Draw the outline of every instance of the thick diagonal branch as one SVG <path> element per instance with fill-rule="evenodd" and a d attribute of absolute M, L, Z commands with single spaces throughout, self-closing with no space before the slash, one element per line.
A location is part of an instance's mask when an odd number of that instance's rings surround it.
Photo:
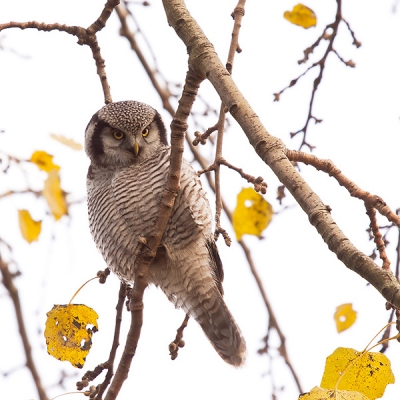
<path fill-rule="evenodd" d="M 178 35 L 186 45 L 189 56 L 189 65 L 201 76 L 210 80 L 225 105 L 244 131 L 259 157 L 271 168 L 278 178 L 288 189 L 309 218 L 310 222 L 317 230 L 328 246 L 346 266 L 356 272 L 372 284 L 391 304 L 400 307 L 400 286 L 393 274 L 389 271 L 380 269 L 371 259 L 356 248 L 338 227 L 320 198 L 309 186 L 287 158 L 283 142 L 277 138 L 269 134 L 236 85 L 228 72 L 219 59 L 212 45 L 196 22 L 187 11 L 183 0 L 163 0 L 169 24 L 173 27 Z"/>

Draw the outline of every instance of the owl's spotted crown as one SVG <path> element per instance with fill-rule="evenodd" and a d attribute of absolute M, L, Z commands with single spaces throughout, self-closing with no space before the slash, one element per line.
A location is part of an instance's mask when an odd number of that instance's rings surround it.
<path fill-rule="evenodd" d="M 156 121 L 159 129 L 162 143 L 168 145 L 166 134 L 166 129 L 159 113 L 153 108 L 145 103 L 128 100 L 127 101 L 123 101 L 107 104 L 94 114 L 86 129 L 87 133 L 90 123 L 97 123 L 100 121 L 112 127 L 126 131 L 135 131 L 149 124 L 154 120 Z"/>
<path fill-rule="evenodd" d="M 149 125 L 155 118 L 158 113 L 155 109 L 144 103 L 133 101 L 120 101 L 122 102 L 111 103 L 100 109 L 97 113 L 98 118 L 111 126 L 122 130 L 123 131 L 128 131 L 132 132 L 140 129 L 141 127 Z"/>

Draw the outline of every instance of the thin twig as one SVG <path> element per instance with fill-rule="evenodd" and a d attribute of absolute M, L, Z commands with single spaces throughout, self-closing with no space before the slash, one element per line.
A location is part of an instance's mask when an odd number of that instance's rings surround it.
<path fill-rule="evenodd" d="M 221 181 L 220 166 L 219 161 L 222 157 L 222 152 L 223 140 L 225 125 L 225 118 L 224 105 L 221 103 L 218 121 L 216 125 L 218 126 L 218 131 L 216 147 L 215 152 L 214 166 L 215 180 L 215 194 L 216 198 L 215 203 L 216 203 L 215 220 L 216 224 L 215 231 L 215 240 L 217 240 L 220 233 L 222 233 L 226 244 L 230 247 L 231 240 L 226 231 L 221 227 L 220 219 L 222 208 L 221 185 Z"/>
<path fill-rule="evenodd" d="M 55 23 L 51 24 L 41 23 L 35 21 L 23 22 L 11 22 L 4 24 L 0 24 L 0 31 L 11 28 L 19 28 L 23 30 L 28 28 L 32 28 L 41 31 L 49 32 L 55 30 L 65 32 L 78 38 L 78 44 L 83 45 L 88 45 L 92 51 L 92 54 L 96 64 L 97 70 L 103 90 L 104 96 L 104 100 L 106 104 L 112 102 L 111 94 L 105 70 L 105 62 L 101 55 L 100 48 L 97 41 L 96 34 L 99 31 L 104 27 L 114 8 L 119 4 L 119 0 L 108 0 L 105 5 L 98 19 L 86 29 L 79 26 L 68 26 L 64 24 Z"/>
<path fill-rule="evenodd" d="M 221 157 L 219 160 L 219 164 L 225 165 L 229 168 L 234 170 L 239 173 L 242 177 L 243 178 L 247 180 L 247 182 L 252 183 L 254 186 L 254 190 L 257 192 L 261 192 L 262 194 L 266 194 L 267 184 L 261 176 L 257 177 L 257 178 L 248 174 L 243 171 L 243 169 L 236 167 Z"/>
<path fill-rule="evenodd" d="M 221 102 L 218 121 L 216 125 L 218 131 L 214 162 L 215 184 L 216 206 L 215 219 L 216 223 L 215 234 L 215 240 L 217 240 L 219 234 L 222 233 L 226 244 L 230 247 L 231 240 L 225 229 L 221 226 L 220 219 L 222 208 L 221 185 L 220 162 L 222 158 L 223 143 L 223 139 L 225 128 L 226 113 L 225 109 L 225 105 Z M 245 13 L 245 6 L 246 0 L 240 0 L 231 15 L 234 20 L 234 24 L 228 55 L 228 59 L 226 65 L 227 71 L 232 74 L 234 59 L 236 52 L 240 49 L 239 42 L 239 33 L 240 31 L 242 18 Z"/>
<path fill-rule="evenodd" d="M 130 44 L 131 48 L 136 54 L 139 59 L 149 78 L 154 87 L 162 100 L 163 106 L 173 117 L 174 113 L 174 110 L 170 103 L 169 99 L 171 94 L 167 87 L 162 88 L 155 76 L 154 72 L 147 61 L 137 42 L 134 34 L 130 30 L 126 19 L 128 12 L 125 6 L 119 5 L 116 9 L 116 11 L 121 23 L 120 35 L 126 37 Z"/>
<path fill-rule="evenodd" d="M 177 357 L 179 348 L 183 348 L 185 344 L 183 340 L 183 332 L 186 327 L 187 327 L 190 316 L 189 314 L 186 314 L 184 320 L 181 325 L 177 330 L 177 333 L 175 338 L 173 342 L 170 343 L 169 348 L 171 359 L 171 360 L 175 360 Z"/>
<path fill-rule="evenodd" d="M 382 268 L 388 270 L 390 269 L 390 262 L 386 253 L 386 249 L 384 241 L 382 239 L 382 235 L 377 224 L 376 213 L 375 209 L 370 207 L 366 207 L 366 212 L 370 220 L 370 225 L 371 231 L 373 235 L 375 244 L 376 244 L 380 257 L 383 262 Z"/>
<path fill-rule="evenodd" d="M 301 162 L 305 163 L 307 165 L 311 165 L 318 170 L 326 173 L 336 179 L 340 186 L 342 186 L 346 188 L 351 196 L 364 201 L 366 207 L 378 209 L 379 213 L 395 224 L 400 228 L 400 216 L 396 215 L 379 196 L 375 195 L 363 190 L 343 174 L 340 169 L 338 169 L 332 161 L 327 159 L 322 159 L 310 154 L 298 151 L 286 149 L 286 155 L 290 161 Z"/>
<path fill-rule="evenodd" d="M 326 26 L 323 32 L 313 44 L 304 50 L 304 55 L 303 59 L 299 60 L 297 64 L 302 64 L 308 61 L 310 56 L 323 40 L 328 41 L 328 45 L 323 55 L 319 61 L 315 62 L 296 78 L 291 80 L 290 84 L 277 93 L 274 93 L 274 101 L 279 101 L 282 94 L 288 89 L 292 87 L 298 82 L 300 78 L 306 75 L 312 68 L 319 68 L 318 74 L 314 81 L 310 99 L 308 113 L 305 124 L 302 128 L 295 132 L 289 133 L 292 138 L 301 133 L 303 137 L 299 149 L 300 151 L 304 145 L 306 146 L 312 151 L 315 146 L 312 146 L 306 139 L 309 124 L 313 119 L 316 124 L 322 122 L 322 119 L 316 118 L 313 113 L 313 107 L 317 90 L 322 80 L 328 56 L 331 52 L 335 54 L 341 62 L 350 67 L 355 67 L 355 63 L 351 60 L 344 60 L 333 47 L 333 45 L 338 33 L 340 22 L 344 21 L 353 39 L 353 43 L 357 48 L 361 46 L 361 44 L 355 37 L 355 33 L 350 27 L 349 23 L 342 17 L 342 0 L 336 0 L 337 6 L 335 18 L 334 22 Z"/>
<path fill-rule="evenodd" d="M 269 325 L 268 332 L 271 328 L 275 329 L 275 330 L 279 337 L 280 341 L 279 352 L 285 361 L 292 374 L 295 381 L 298 389 L 300 393 L 304 393 L 303 392 L 300 381 L 294 368 L 290 360 L 287 352 L 286 343 L 286 339 L 278 323 L 274 312 L 265 291 L 261 280 L 256 269 L 252 258 L 250 249 L 247 246 L 241 239 L 239 242 L 244 252 L 246 257 L 252 273 L 256 281 L 258 286 L 265 305 L 268 311 L 269 317 Z"/>
<path fill-rule="evenodd" d="M 8 267 L 7 263 L 3 261 L 0 254 L 0 270 L 3 278 L 2 282 L 6 289 L 7 289 L 13 304 L 17 321 L 18 327 L 24 350 L 26 359 L 26 366 L 29 370 L 34 381 L 38 394 L 40 400 L 49 400 L 42 385 L 41 379 L 33 359 L 31 345 L 27 333 L 18 291 L 13 282 L 13 277 Z"/>
<path fill-rule="evenodd" d="M 106 376 L 104 380 L 99 387 L 97 397 L 94 399 L 101 400 L 104 392 L 110 383 L 112 378 L 114 374 L 114 365 L 116 354 L 117 349 L 119 346 L 119 339 L 122 320 L 122 313 L 123 309 L 124 301 L 126 297 L 126 284 L 121 282 L 118 297 L 118 302 L 116 308 L 116 318 L 114 334 L 113 342 L 107 363 L 107 372 Z"/>

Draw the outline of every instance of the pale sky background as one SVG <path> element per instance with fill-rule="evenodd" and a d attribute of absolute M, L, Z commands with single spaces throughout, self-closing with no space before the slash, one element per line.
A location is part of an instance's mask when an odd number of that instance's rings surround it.
<path fill-rule="evenodd" d="M 46 314 L 55 304 L 66 304 L 79 285 L 106 267 L 89 235 L 85 202 L 85 182 L 88 160 L 84 152 L 76 152 L 50 139 L 49 133 L 63 134 L 82 144 L 85 127 L 92 115 L 103 105 L 103 95 L 90 49 L 76 44 L 77 39 L 64 33 L 13 29 L 0 32 L 0 131 L 0 151 L 26 159 L 36 150 L 44 150 L 54 155 L 54 162 L 61 166 L 62 188 L 71 194 L 67 199 L 84 201 L 70 207 L 70 217 L 57 222 L 47 214 L 44 201 L 28 194 L 0 199 L 0 234 L 13 248 L 12 255 L 23 275 L 14 281 L 19 290 L 36 363 L 50 397 L 75 390 L 75 382 L 88 370 L 107 359 L 114 327 L 114 311 L 119 283 L 112 275 L 105 286 L 93 282 L 79 294 L 75 301 L 93 307 L 99 314 L 99 332 L 94 336 L 92 349 L 82 372 L 47 355 L 43 333 Z M 344 59 L 352 59 L 356 64 L 355 70 L 345 66 L 331 53 L 322 80 L 316 96 L 314 115 L 324 121 L 318 125 L 310 124 L 308 141 L 315 146 L 314 155 L 332 159 L 343 172 L 363 189 L 382 197 L 393 210 L 400 207 L 399 172 L 400 168 L 400 15 L 391 11 L 395 0 L 378 2 L 355 0 L 343 2 L 343 13 L 363 47 L 356 50 L 346 26 L 342 24 L 334 47 Z M 274 217 L 262 240 L 252 237 L 245 238 L 287 341 L 289 355 L 306 392 L 320 384 L 326 357 L 338 347 L 352 347 L 361 351 L 385 324 L 390 314 L 384 309 L 384 299 L 360 277 L 345 267 L 328 249 L 292 198 L 288 196 L 283 203 L 290 207 Z M 120 399 L 266 399 L 271 399 L 271 375 L 275 386 L 285 388 L 279 395 L 280 400 L 297 399 L 297 392 L 290 373 L 281 359 L 258 355 L 268 322 L 266 311 L 240 247 L 235 243 L 228 249 L 220 239 L 218 243 L 225 270 L 225 299 L 242 330 L 248 345 L 247 362 L 243 368 L 235 369 L 221 361 L 195 322 L 191 320 L 184 336 L 186 346 L 173 363 L 168 356 L 168 346 L 183 318 L 183 311 L 175 310 L 159 289 L 152 287 L 145 292 L 144 327 L 128 380 L 123 387 Z M 303 57 L 303 50 L 314 42 L 326 25 L 334 20 L 336 2 L 306 1 L 318 16 L 318 27 L 306 30 L 290 24 L 282 16 L 298 2 L 285 0 L 273 2 L 247 1 L 240 37 L 241 53 L 235 57 L 234 79 L 270 133 L 282 139 L 289 148 L 297 149 L 300 141 L 290 139 L 289 133 L 304 126 L 315 71 L 302 78 L 296 86 L 283 94 L 279 103 L 273 103 L 273 95 L 305 70 L 296 62 Z M 119 22 L 114 14 L 98 37 L 114 101 L 133 99 L 149 103 L 161 112 L 168 127 L 171 121 L 126 40 L 118 36 Z M 0 286 L 0 398 L 10 400 L 38 399 L 30 374 L 23 366 L 24 356 L 12 307 L 4 287 Z M 105 1 L 85 0 L 26 0 L 7 2 L 0 2 L 0 23 L 31 20 L 87 26 L 97 18 Z M 309 167 L 301 166 L 301 173 L 326 204 L 331 205 L 333 219 L 358 248 L 369 255 L 374 247 L 366 232 L 369 222 L 361 202 L 352 198 L 331 179 Z M 167 23 L 161 2 L 153 0 L 151 7 L 131 6 L 155 53 L 160 70 L 172 84 L 183 82 L 187 68 L 185 47 Z M 225 64 L 233 23 L 231 16 L 237 1 L 187 0 L 187 6 L 214 45 Z M 279 183 L 267 166 L 259 161 L 237 124 L 230 118 L 231 126 L 224 139 L 224 157 L 254 176 L 262 175 L 268 184 L 266 198 L 278 212 L 281 208 L 275 199 Z M 0 178 L 0 191 L 42 188 L 45 175 L 33 165 L 23 164 L 20 169 L 14 166 Z M 21 239 L 16 209 L 28 209 L 35 219 L 44 219 L 40 241 L 29 245 Z M 352 302 L 358 313 L 357 323 L 349 330 L 337 335 L 333 319 L 336 306 Z M 223 195 L 230 208 L 234 208 L 238 191 L 249 185 L 233 172 L 223 168 Z M 400 380 L 399 343 L 392 343 L 387 353 L 396 377 Z M 219 110 L 218 98 L 208 82 L 203 82 L 200 95 Z M 394 228 L 389 236 L 388 256 L 394 265 L 397 233 Z M 399 399 L 400 385 L 388 386 L 384 399 Z M 68 375 L 64 389 L 57 386 L 61 371 Z M 209 143 L 200 150 L 211 159 L 213 148 Z M 124 334 L 129 326 L 129 314 L 124 312 Z M 216 122 L 211 115 L 203 124 L 206 128 Z M 310 62 L 318 60 L 322 50 L 317 50 Z M 224 217 L 223 226 L 235 237 Z M 1 245 L 3 258 L 11 257 Z M 200 100 L 195 109 L 203 111 Z M 191 124 L 189 134 L 197 129 Z M 62 397 L 71 400 L 78 395 Z"/>

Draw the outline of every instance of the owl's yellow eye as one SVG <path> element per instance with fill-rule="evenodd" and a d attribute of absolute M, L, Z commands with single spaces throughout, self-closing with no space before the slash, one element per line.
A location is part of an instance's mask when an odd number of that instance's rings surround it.
<path fill-rule="evenodd" d="M 124 134 L 123 132 L 119 131 L 114 131 L 113 133 L 113 137 L 117 140 L 119 140 L 123 139 L 125 135 Z"/>
<path fill-rule="evenodd" d="M 142 136 L 144 137 L 148 136 L 149 132 L 149 130 L 150 129 L 146 128 L 142 131 Z"/>

